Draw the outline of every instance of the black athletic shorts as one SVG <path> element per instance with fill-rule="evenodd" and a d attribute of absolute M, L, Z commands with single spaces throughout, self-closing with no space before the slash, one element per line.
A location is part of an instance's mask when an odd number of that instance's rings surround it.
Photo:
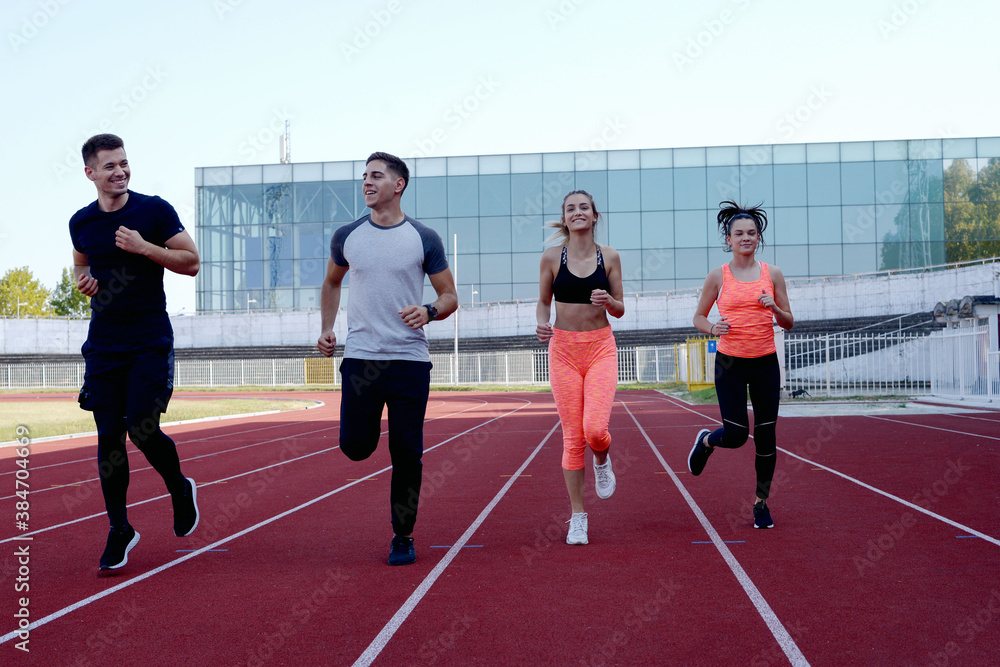
<path fill-rule="evenodd" d="M 155 410 L 165 412 L 173 390 L 174 357 L 173 336 L 167 336 L 139 345 L 125 347 L 121 345 L 107 346 L 85 342 L 81 349 L 86 365 L 84 383 L 79 396 L 80 407 L 89 411 L 108 411 L 123 415 L 147 416 Z"/>

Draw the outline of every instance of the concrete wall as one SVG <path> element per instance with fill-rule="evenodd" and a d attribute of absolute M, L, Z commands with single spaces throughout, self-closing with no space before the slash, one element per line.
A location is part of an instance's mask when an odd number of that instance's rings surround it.
<path fill-rule="evenodd" d="M 969 295 L 991 295 L 1000 297 L 1000 261 L 942 271 L 788 280 L 789 302 L 797 320 L 803 321 L 930 312 L 936 303 Z M 316 344 L 320 329 L 320 313 L 312 312 L 234 313 L 171 317 L 177 348 Z M 77 354 L 87 335 L 88 320 L 36 319 L 0 319 L 0 354 Z M 640 330 L 691 326 L 700 290 L 689 289 L 650 295 L 626 295 L 626 316 L 611 323 L 616 330 Z M 484 304 L 461 308 L 458 319 L 460 338 L 529 335 L 535 332 L 535 301 Z M 446 339 L 454 338 L 454 319 L 429 324 L 428 337 Z M 343 314 L 338 319 L 335 332 L 339 341 L 345 341 L 347 321 Z"/>

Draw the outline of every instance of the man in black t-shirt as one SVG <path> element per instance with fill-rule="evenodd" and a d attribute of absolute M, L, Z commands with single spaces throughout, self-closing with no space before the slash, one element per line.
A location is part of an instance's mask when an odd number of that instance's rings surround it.
<path fill-rule="evenodd" d="M 120 568 L 126 564 L 129 551 L 137 544 L 140 535 L 127 520 L 126 497 L 129 480 L 129 465 L 125 445 L 125 433 L 163 479 L 172 498 L 175 535 L 183 537 L 192 533 L 199 521 L 195 482 L 183 476 L 174 442 L 159 428 L 160 415 L 165 411 L 173 389 L 173 333 L 167 313 L 163 281 L 164 269 L 190 276 L 196 275 L 201 264 L 197 249 L 171 205 L 158 197 L 139 194 L 128 189 L 130 169 L 121 138 L 103 133 L 90 138 L 82 147 L 86 175 L 97 187 L 98 199 L 72 216 L 69 225 L 73 245 L 74 271 L 79 291 L 91 298 L 92 315 L 87 340 L 81 349 L 87 365 L 79 400 L 82 408 L 93 412 L 98 434 L 98 465 L 103 495 L 111 527 L 105 550 L 100 559 L 101 570 Z"/>

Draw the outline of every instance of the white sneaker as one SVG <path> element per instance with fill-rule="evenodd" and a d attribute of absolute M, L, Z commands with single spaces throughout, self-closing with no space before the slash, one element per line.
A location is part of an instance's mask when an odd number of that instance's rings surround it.
<path fill-rule="evenodd" d="M 569 522 L 570 526 L 566 540 L 567 544 L 572 545 L 584 545 L 588 544 L 588 522 L 586 513 L 573 513 Z"/>
<path fill-rule="evenodd" d="M 612 496 L 616 488 L 616 479 L 613 470 L 609 454 L 605 464 L 600 465 L 596 464 L 596 459 L 594 460 L 595 486 L 597 496 L 601 499 L 607 499 Z"/>

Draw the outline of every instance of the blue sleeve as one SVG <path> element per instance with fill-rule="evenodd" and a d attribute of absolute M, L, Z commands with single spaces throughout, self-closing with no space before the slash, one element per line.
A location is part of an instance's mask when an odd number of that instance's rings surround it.
<path fill-rule="evenodd" d="M 344 248 L 344 243 L 350 231 L 354 229 L 355 225 L 344 225 L 335 230 L 330 243 L 330 257 L 336 265 L 343 267 L 349 267 L 349 263 L 344 256 L 343 252 Z"/>
<path fill-rule="evenodd" d="M 443 243 L 436 231 L 429 227 L 421 224 L 418 228 L 423 246 L 424 256 L 424 270 L 427 275 L 434 275 L 448 268 L 447 258 Z"/>

